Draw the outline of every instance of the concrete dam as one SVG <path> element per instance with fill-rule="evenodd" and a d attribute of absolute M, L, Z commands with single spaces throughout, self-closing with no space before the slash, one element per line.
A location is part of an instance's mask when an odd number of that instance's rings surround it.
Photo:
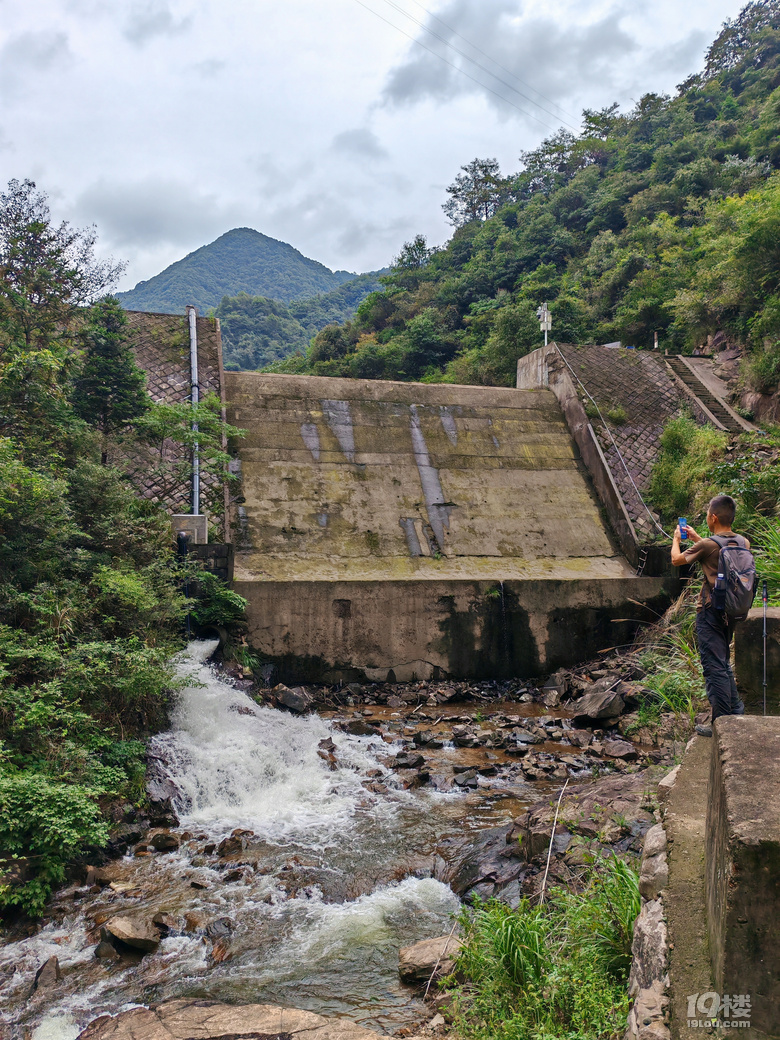
<path fill-rule="evenodd" d="M 242 485 L 235 507 L 235 589 L 248 600 L 249 641 L 286 679 L 316 681 L 443 679 L 539 675 L 629 640 L 639 623 L 652 621 L 668 602 L 676 584 L 672 576 L 639 578 L 618 547 L 554 394 L 548 389 L 524 390 L 229 372 L 224 375 L 229 421 L 247 432 L 237 445 Z"/>

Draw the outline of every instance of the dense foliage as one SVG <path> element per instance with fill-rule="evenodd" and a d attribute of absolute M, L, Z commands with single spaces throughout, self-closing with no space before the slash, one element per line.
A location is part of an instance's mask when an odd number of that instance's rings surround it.
<path fill-rule="evenodd" d="M 581 893 L 555 889 L 546 905 L 533 905 L 525 898 L 516 910 L 492 901 L 463 913 L 464 947 L 457 963 L 466 984 L 454 984 L 455 1025 L 458 1035 L 471 1040 L 544 1040 L 551 1037 L 575 1037 L 579 1040 L 606 1040 L 624 1031 L 629 1005 L 627 986 L 634 921 L 640 908 L 637 876 L 631 866 L 618 858 L 592 864 Z"/>
<path fill-rule="evenodd" d="M 185 609 L 168 516 L 160 506 L 137 496 L 125 471 L 102 464 L 119 437 L 147 444 L 165 423 L 185 422 L 149 400 L 124 335 L 124 313 L 113 300 L 101 297 L 117 270 L 94 261 L 92 235 L 52 224 L 45 199 L 32 182 L 12 182 L 0 199 L 0 908 L 17 905 L 30 912 L 39 912 L 52 885 L 62 880 L 66 863 L 80 852 L 106 843 L 108 805 L 119 797 L 134 803 L 144 795 L 144 734 L 164 724 L 172 679 L 168 658 L 179 643 Z"/>
<path fill-rule="evenodd" d="M 254 370 L 306 350 L 313 335 L 330 323 L 346 321 L 353 317 L 358 306 L 369 294 L 381 288 L 377 274 L 367 273 L 349 281 L 330 292 L 286 304 L 278 300 L 241 293 L 236 296 L 224 297 L 213 313 L 220 319 L 225 367 L 230 370 Z"/>
<path fill-rule="evenodd" d="M 330 292 L 356 276 L 346 271 L 333 272 L 323 265 L 304 256 L 290 245 L 271 238 L 249 228 L 236 228 L 224 234 L 213 242 L 196 250 L 149 280 L 140 282 L 132 290 L 116 294 L 125 309 L 169 313 L 182 313 L 187 305 L 194 304 L 203 315 L 219 305 L 223 297 L 246 293 L 253 296 L 260 295 L 285 302 Z"/>
<path fill-rule="evenodd" d="M 649 348 L 657 331 L 663 347 L 689 350 L 720 330 L 754 351 L 748 378 L 762 388 L 776 384 L 780 373 L 780 43 L 780 0 L 756 0 L 725 26 L 708 51 L 705 69 L 682 83 L 674 97 L 645 94 L 630 113 L 620 113 L 615 105 L 600 111 L 585 110 L 580 135 L 561 130 L 521 157 L 521 172 L 503 178 L 493 160 L 477 160 L 464 166 L 449 190 L 445 210 L 457 229 L 446 247 L 431 250 L 421 235 L 404 247 L 380 291 L 363 301 L 353 321 L 323 329 L 304 358 L 294 358 L 277 370 L 374 378 L 447 380 L 512 385 L 517 358 L 542 343 L 534 310 L 549 301 L 555 338 L 561 341 L 623 342 Z"/>
<path fill-rule="evenodd" d="M 661 446 L 652 470 L 650 488 L 651 502 L 671 529 L 679 516 L 686 516 L 702 536 L 707 534 L 705 519 L 708 502 L 717 494 L 730 494 L 738 504 L 734 529 L 748 536 L 756 553 L 759 576 L 767 579 L 772 601 L 780 603 L 780 432 L 776 426 L 759 433 L 743 433 L 731 444 L 726 434 L 711 427 L 700 427 L 691 418 L 683 415 L 668 422 L 661 437 Z"/>

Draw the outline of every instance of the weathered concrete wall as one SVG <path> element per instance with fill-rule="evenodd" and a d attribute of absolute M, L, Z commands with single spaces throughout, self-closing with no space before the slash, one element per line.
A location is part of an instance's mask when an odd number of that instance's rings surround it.
<path fill-rule="evenodd" d="M 235 581 L 234 589 L 248 600 L 249 642 L 277 665 L 279 679 L 331 681 L 358 679 L 397 681 L 450 676 L 468 678 L 530 677 L 587 658 L 606 646 L 628 643 L 637 625 L 630 617 L 648 621 L 670 601 L 664 580 L 633 578 L 625 579 L 480 581 L 470 580 L 384 581 Z M 647 604 L 645 609 L 629 603 L 630 598 Z"/>
<path fill-rule="evenodd" d="M 780 916 L 780 723 L 777 719 L 729 716 L 717 719 L 712 747 L 707 828 L 706 898 L 708 931 L 716 991 L 721 994 L 748 994 L 751 999 L 750 1024 L 753 1030 L 761 1030 L 772 1036 L 780 1036 L 780 947 L 777 942 L 777 923 Z"/>
<path fill-rule="evenodd" d="M 551 392 L 238 373 L 225 374 L 230 421 L 248 432 L 238 446 L 243 486 L 235 588 L 249 600 L 250 642 L 290 675 L 343 675 L 355 668 L 381 679 L 392 668 L 397 677 L 438 673 L 456 675 L 531 674 L 574 661 L 601 648 L 626 641 L 638 621 L 652 616 L 638 602 L 649 600 L 657 610 L 668 600 L 673 580 L 638 579 L 610 535 L 556 399 Z"/>
<path fill-rule="evenodd" d="M 763 607 L 751 609 L 747 618 L 735 627 L 735 678 L 748 715 L 763 715 Z M 780 716 L 780 607 L 769 607 L 767 611 L 767 646 L 766 663 L 767 691 L 766 710 L 768 715 Z"/>

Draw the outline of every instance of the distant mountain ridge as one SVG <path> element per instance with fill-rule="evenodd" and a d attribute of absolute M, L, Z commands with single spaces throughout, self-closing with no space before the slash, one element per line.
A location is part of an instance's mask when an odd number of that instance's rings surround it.
<path fill-rule="evenodd" d="M 131 290 L 115 294 L 125 309 L 166 313 L 181 313 L 188 304 L 194 304 L 203 315 L 219 305 L 223 297 L 246 293 L 252 296 L 262 296 L 287 303 L 329 292 L 356 278 L 354 273 L 331 270 L 324 265 L 306 257 L 291 245 L 271 238 L 251 228 L 235 228 L 189 254 L 150 279 L 140 282 Z"/>

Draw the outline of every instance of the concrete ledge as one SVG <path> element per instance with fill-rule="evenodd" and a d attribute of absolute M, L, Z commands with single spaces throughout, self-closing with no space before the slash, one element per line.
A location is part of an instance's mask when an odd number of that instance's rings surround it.
<path fill-rule="evenodd" d="M 735 678 L 748 715 L 763 715 L 763 607 L 751 609 L 747 619 L 735 627 Z M 767 609 L 767 715 L 780 716 L 780 607 L 772 607 Z"/>
<path fill-rule="evenodd" d="M 383 581 L 236 581 L 233 588 L 248 600 L 249 640 L 253 647 L 276 665 L 281 681 L 333 681 L 366 678 L 377 681 L 404 681 L 443 677 L 466 678 L 530 677 L 581 661 L 604 649 L 629 642 L 638 626 L 654 619 L 670 601 L 674 584 L 664 579 L 634 577 L 579 580 L 527 580 L 498 582 L 473 580 Z"/>
<path fill-rule="evenodd" d="M 728 716 L 716 720 L 712 749 L 707 827 L 706 896 L 708 930 L 715 988 L 719 994 L 750 994 L 751 1000 L 750 1026 L 773 1036 L 780 1035 L 780 947 L 777 942 L 777 924 L 780 913 L 780 723 L 778 719 Z"/>

